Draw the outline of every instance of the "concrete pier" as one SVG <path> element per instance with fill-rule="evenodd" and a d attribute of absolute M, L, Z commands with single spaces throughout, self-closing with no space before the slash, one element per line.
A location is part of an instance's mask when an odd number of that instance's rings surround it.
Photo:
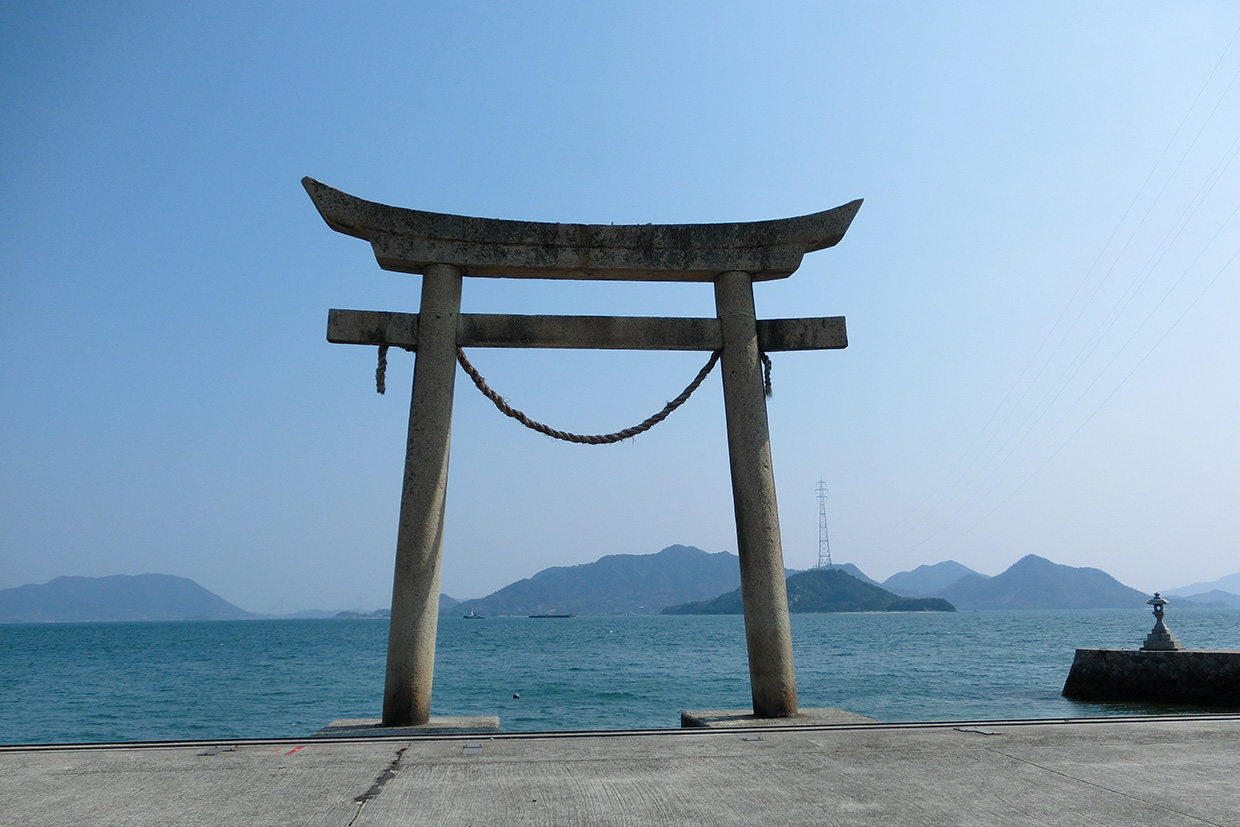
<path fill-rule="evenodd" d="M 1240 650 L 1186 650 L 1182 648 L 1163 650 L 1078 649 L 1062 692 L 1064 696 L 1074 700 L 1094 702 L 1139 702 L 1240 710 Z"/>
<path fill-rule="evenodd" d="M 681 712 L 681 728 L 722 728 L 733 729 L 759 727 L 782 727 L 850 724 L 880 723 L 878 720 L 836 708 L 823 707 L 819 708 L 801 708 L 795 715 L 778 718 L 759 718 L 749 711 L 740 709 L 693 711 Z"/>
<path fill-rule="evenodd" d="M 1078 649 L 1062 691 L 1063 696 L 1075 700 L 1091 702 L 1147 703 L 1240 710 L 1240 650 L 1188 650 L 1165 625 L 1165 608 L 1170 602 L 1156 593 L 1147 603 L 1154 607 L 1155 625 L 1140 649 Z"/>
<path fill-rule="evenodd" d="M 657 732 L 212 742 L 106 747 L 0 748 L 0 810 L 4 822 L 25 827 L 260 824 L 374 827 L 381 825 L 688 825 L 960 825 L 1123 825 L 1240 825 L 1240 716 L 1049 721 L 985 721 L 923 724 L 679 730 Z"/>
<path fill-rule="evenodd" d="M 500 732 L 499 716 L 494 715 L 476 716 L 434 716 L 425 724 L 401 727 L 385 726 L 381 719 L 365 718 L 335 720 L 314 734 L 316 738 L 332 737 L 336 738 L 347 737 L 396 736 L 414 738 L 433 736 L 470 734 L 496 734 Z"/>

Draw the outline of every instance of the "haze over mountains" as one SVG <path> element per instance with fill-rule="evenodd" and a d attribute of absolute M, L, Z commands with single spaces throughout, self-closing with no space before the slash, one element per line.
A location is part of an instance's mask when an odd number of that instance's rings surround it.
<path fill-rule="evenodd" d="M 441 614 L 519 615 L 551 613 L 606 614 L 685 612 L 684 604 L 695 604 L 691 613 L 739 612 L 739 560 L 731 553 L 709 554 L 695 547 L 674 546 L 654 555 L 614 555 L 590 564 L 548 569 L 478 600 L 461 602 Z M 800 579 L 811 572 L 789 572 L 788 585 L 791 611 L 888 611 L 896 597 L 938 599 L 964 610 L 1144 608 L 1149 595 L 1124 585 L 1101 570 L 1063 565 L 1029 554 L 1002 573 L 991 578 L 951 560 L 894 575 L 880 584 L 849 563 L 835 565 L 834 572 L 857 579 L 857 586 L 880 587 L 890 594 L 881 606 L 872 591 L 864 600 L 858 590 L 840 580 L 830 581 L 837 590 L 829 593 L 808 588 L 814 578 Z M 943 610 L 943 606 L 908 603 L 898 610 Z M 693 598 L 681 597 L 692 589 L 706 595 Z M 1212 607 L 1226 605 L 1216 600 Z"/>
<path fill-rule="evenodd" d="M 882 585 L 894 593 L 909 597 L 919 597 L 933 595 L 970 575 L 985 579 L 989 578 L 959 563 L 950 560 L 931 565 L 922 565 L 911 571 L 903 571 L 889 577 Z"/>
<path fill-rule="evenodd" d="M 950 560 L 895 574 L 880 585 L 852 564 L 839 564 L 832 569 L 787 573 L 791 611 L 876 611 L 975 610 L 1144 608 L 1149 595 L 1126 586 L 1099 569 L 1065 566 L 1035 555 L 1028 555 L 992 578 Z M 626 614 L 656 614 L 672 607 L 684 614 L 686 604 L 696 604 L 690 613 L 739 612 L 739 559 L 728 552 L 709 553 L 695 547 L 675 545 L 654 554 L 610 555 L 588 564 L 546 569 L 482 598 L 458 602 L 442 594 L 439 614 L 457 616 L 473 612 L 481 616 L 547 614 L 609 615 Z M 0 590 L 0 622 L 33 622 L 167 620 L 225 620 L 258 618 L 188 579 L 166 575 L 93 577 L 60 577 L 48 583 Z M 1239 573 L 1214 581 L 1166 591 L 1181 608 L 1240 608 L 1240 595 L 1222 587 L 1240 588 Z M 306 611 L 299 616 L 330 616 L 336 613 Z"/>
<path fill-rule="evenodd" d="M 655 554 L 638 555 L 632 554 L 610 555 L 588 564 L 544 569 L 531 577 L 509 585 L 483 598 L 463 601 L 450 607 L 451 614 L 475 612 L 484 615 L 521 615 L 562 613 L 608 615 L 623 614 L 657 614 L 670 605 L 711 598 L 739 587 L 739 559 L 726 551 L 712 554 L 691 546 L 672 545 Z"/>
<path fill-rule="evenodd" d="M 228 602 L 190 579 L 162 574 L 118 575 L 98 578 L 65 576 L 40 585 L 27 585 L 0 591 L 0 622 L 66 622 L 232 620 L 258 617 Z"/>
<path fill-rule="evenodd" d="M 1188 586 L 1170 589 L 1163 593 L 1166 596 L 1191 598 L 1194 602 L 1202 604 L 1218 604 L 1231 608 L 1240 608 L 1240 571 L 1214 581 L 1194 583 Z"/>
<path fill-rule="evenodd" d="M 1143 604 L 1150 596 L 1124 585 L 1099 569 L 1064 566 L 1035 555 L 1027 555 L 1001 574 L 992 578 L 952 561 L 917 568 L 911 572 L 900 572 L 884 581 L 883 586 L 898 594 L 917 597 L 934 596 L 949 600 L 959 608 L 983 610 L 1128 608 Z M 1181 598 L 1176 602 L 1180 608 L 1240 608 L 1240 594 L 1224 591 L 1222 587 L 1240 588 L 1240 572 L 1209 583 L 1200 583 L 1163 593 Z"/>
<path fill-rule="evenodd" d="M 1033 609 L 1086 609 L 1141 608 L 1150 595 L 1124 585 L 1103 571 L 1092 568 L 1078 568 L 1057 564 L 1031 553 L 1000 574 L 988 579 L 973 572 L 935 593 L 964 609 L 994 610 Z"/>

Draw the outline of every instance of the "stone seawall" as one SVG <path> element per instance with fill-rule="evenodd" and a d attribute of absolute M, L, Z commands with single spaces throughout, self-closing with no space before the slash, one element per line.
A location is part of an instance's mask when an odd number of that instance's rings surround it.
<path fill-rule="evenodd" d="M 1240 650 L 1194 650 L 1160 651 L 1107 649 L 1078 649 L 1062 693 L 1065 697 L 1075 700 L 1097 702 L 1146 702 L 1240 709 Z"/>

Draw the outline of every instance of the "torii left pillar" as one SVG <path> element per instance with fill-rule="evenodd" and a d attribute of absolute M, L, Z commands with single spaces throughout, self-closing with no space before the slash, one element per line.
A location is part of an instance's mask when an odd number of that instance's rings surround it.
<path fill-rule="evenodd" d="M 434 264 L 425 269 L 422 285 L 418 350 L 415 363 L 397 544 L 382 722 L 384 726 L 420 725 L 429 722 L 438 613 L 443 535 L 456 364 L 457 330 L 462 288 L 462 270 L 450 264 Z"/>

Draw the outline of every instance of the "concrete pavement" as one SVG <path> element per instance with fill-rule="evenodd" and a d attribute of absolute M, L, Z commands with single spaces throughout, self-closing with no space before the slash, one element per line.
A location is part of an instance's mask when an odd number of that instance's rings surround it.
<path fill-rule="evenodd" d="M 765 825 L 1240 825 L 1240 714 L 1188 717 L 917 724 L 867 724 L 715 730 L 350 739 L 346 738 L 109 746 L 0 747 L 0 822 L 25 825 L 202 825 L 235 824 L 324 825 Z"/>

